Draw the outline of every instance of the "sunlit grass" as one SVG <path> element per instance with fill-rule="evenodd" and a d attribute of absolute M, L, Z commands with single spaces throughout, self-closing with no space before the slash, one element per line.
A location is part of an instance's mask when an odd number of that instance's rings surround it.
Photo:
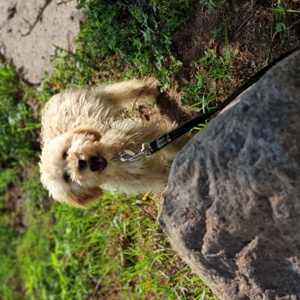
<path fill-rule="evenodd" d="M 223 100 L 230 94 L 230 87 L 234 86 L 235 82 L 231 75 L 231 71 L 233 68 L 234 61 L 237 54 L 235 50 L 224 47 L 222 55 L 217 54 L 214 50 L 208 50 L 202 58 L 194 63 L 197 70 L 194 80 L 194 84 L 189 84 L 186 81 L 186 85 L 183 89 L 185 95 L 182 100 L 184 105 L 188 105 L 195 110 L 204 112 L 214 107 L 215 103 L 219 100 Z"/>
<path fill-rule="evenodd" d="M 40 299 L 86 299 L 91 296 L 97 299 L 164 299 L 198 299 L 204 290 L 211 295 L 198 276 L 193 275 L 188 267 L 184 266 L 179 257 L 172 251 L 168 242 L 154 218 L 156 205 L 151 199 L 139 199 L 107 194 L 90 208 L 86 210 L 75 209 L 63 204 L 54 203 L 49 212 L 31 211 L 28 215 L 28 230 L 18 244 L 18 255 L 22 277 L 25 284 L 28 299 L 36 299 L 36 295 L 40 295 Z M 151 209 L 151 214 L 145 213 L 146 208 Z"/>

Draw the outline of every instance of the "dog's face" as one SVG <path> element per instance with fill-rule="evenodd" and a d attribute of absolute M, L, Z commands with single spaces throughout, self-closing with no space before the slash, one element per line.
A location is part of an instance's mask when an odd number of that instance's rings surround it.
<path fill-rule="evenodd" d="M 85 127 L 79 127 L 70 131 L 55 138 L 43 147 L 40 164 L 41 176 L 41 181 L 55 200 L 64 201 L 72 205 L 80 207 L 86 207 L 92 201 L 98 198 L 102 195 L 102 190 L 99 186 L 106 177 L 101 174 L 106 171 L 108 164 L 107 158 L 104 157 L 104 147 L 100 144 L 101 135 L 96 131 L 91 128 Z"/>

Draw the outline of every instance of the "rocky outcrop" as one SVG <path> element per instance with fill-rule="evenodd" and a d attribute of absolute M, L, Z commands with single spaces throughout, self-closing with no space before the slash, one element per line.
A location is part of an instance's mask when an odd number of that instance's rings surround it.
<path fill-rule="evenodd" d="M 233 300 L 238 299 L 248 300 L 271 299 L 300 299 L 300 50 L 276 65 L 253 87 L 242 95 L 238 103 L 215 118 L 190 141 L 173 163 L 167 191 L 159 218 L 160 224 L 181 256 L 214 292 L 221 299 Z"/>

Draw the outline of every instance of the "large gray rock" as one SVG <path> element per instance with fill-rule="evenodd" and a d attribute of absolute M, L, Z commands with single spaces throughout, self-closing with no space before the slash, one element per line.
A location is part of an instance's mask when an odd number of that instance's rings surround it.
<path fill-rule="evenodd" d="M 159 218 L 159 222 L 170 239 L 173 246 L 198 275 L 209 285 L 218 297 L 229 300 L 240 299 L 258 300 L 263 299 L 300 299 L 300 107 L 300 50 L 274 67 L 252 88 L 242 95 L 240 102 L 214 119 L 200 132 L 194 137 L 177 158 L 172 167 L 168 188 Z"/>

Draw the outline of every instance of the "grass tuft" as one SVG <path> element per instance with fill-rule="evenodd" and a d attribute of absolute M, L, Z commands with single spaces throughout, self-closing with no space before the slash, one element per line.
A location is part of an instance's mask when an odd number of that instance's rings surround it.
<path fill-rule="evenodd" d="M 183 105 L 187 105 L 198 112 L 204 112 L 214 107 L 213 105 L 219 100 L 223 100 L 229 93 L 229 88 L 225 87 L 231 87 L 235 82 L 231 74 L 235 58 L 237 54 L 235 51 L 228 48 L 223 48 L 222 54 L 216 53 L 213 49 L 206 52 L 204 57 L 194 63 L 197 70 L 198 70 L 195 75 L 195 84 L 188 85 L 186 81 L 186 87 L 182 88 L 185 95 L 182 100 Z"/>

